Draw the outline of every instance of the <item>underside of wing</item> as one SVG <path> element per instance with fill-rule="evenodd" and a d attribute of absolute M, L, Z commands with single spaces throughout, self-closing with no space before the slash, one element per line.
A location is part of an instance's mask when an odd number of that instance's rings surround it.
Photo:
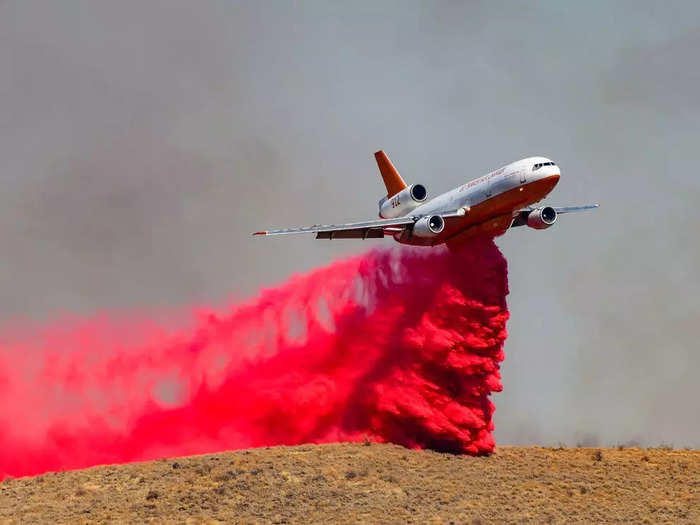
<path fill-rule="evenodd" d="M 381 228 L 366 228 L 362 229 L 351 229 L 337 230 L 325 232 L 316 232 L 316 239 L 356 239 L 379 238 L 383 238 L 385 234 L 384 230 Z"/>
<path fill-rule="evenodd" d="M 336 225 L 317 225 L 299 228 L 275 229 L 256 232 L 252 235 L 281 235 L 303 233 L 315 233 L 317 239 L 355 239 L 378 238 L 384 237 L 385 232 L 390 233 L 400 231 L 407 226 L 414 224 L 417 219 L 416 217 L 402 217 L 394 219 L 381 219 L 361 222 Z"/>

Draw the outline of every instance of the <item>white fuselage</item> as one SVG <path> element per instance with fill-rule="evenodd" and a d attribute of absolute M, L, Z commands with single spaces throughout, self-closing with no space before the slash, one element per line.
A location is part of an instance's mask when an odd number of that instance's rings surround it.
<path fill-rule="evenodd" d="M 558 166 L 544 166 L 535 171 L 531 170 L 534 164 L 552 162 L 543 157 L 531 157 L 507 165 L 440 195 L 412 210 L 410 214 L 423 215 L 454 210 L 461 208 L 471 208 L 501 194 L 530 183 L 561 174 Z"/>
<path fill-rule="evenodd" d="M 397 241 L 407 244 L 430 245 L 440 243 L 476 226 L 482 226 L 493 219 L 503 219 L 493 223 L 493 229 L 502 229 L 502 225 L 512 218 L 514 212 L 541 200 L 553 189 L 560 177 L 560 168 L 550 160 L 544 157 L 531 157 L 514 162 L 438 196 L 410 210 L 407 214 L 421 216 L 435 214 L 442 214 L 464 210 L 464 218 L 450 223 L 441 234 L 429 239 L 422 239 L 403 233 L 395 235 Z M 486 231 L 483 227 L 474 230 L 474 234 Z"/>

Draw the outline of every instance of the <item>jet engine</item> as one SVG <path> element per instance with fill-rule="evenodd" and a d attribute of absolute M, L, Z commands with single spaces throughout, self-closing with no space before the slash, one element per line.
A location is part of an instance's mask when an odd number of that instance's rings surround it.
<path fill-rule="evenodd" d="M 423 238 L 428 238 L 436 236 L 444 230 L 445 224 L 444 220 L 440 215 L 424 216 L 416 222 L 413 228 L 413 235 Z"/>
<path fill-rule="evenodd" d="M 551 207 L 541 207 L 543 208 L 538 208 L 530 212 L 527 217 L 527 224 L 530 228 L 539 229 L 546 229 L 553 225 L 556 221 L 557 217 L 557 213 L 555 209 Z"/>
<path fill-rule="evenodd" d="M 382 218 L 396 218 L 405 215 L 426 200 L 427 196 L 427 190 L 422 184 L 414 184 L 409 186 L 390 198 L 385 197 L 379 201 L 379 216 Z"/>

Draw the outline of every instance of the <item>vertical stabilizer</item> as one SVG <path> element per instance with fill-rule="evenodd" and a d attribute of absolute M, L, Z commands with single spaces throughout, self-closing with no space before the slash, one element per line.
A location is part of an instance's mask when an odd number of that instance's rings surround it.
<path fill-rule="evenodd" d="M 374 155 L 387 190 L 387 198 L 390 198 L 407 187 L 404 181 L 386 154 L 383 150 L 378 150 Z"/>

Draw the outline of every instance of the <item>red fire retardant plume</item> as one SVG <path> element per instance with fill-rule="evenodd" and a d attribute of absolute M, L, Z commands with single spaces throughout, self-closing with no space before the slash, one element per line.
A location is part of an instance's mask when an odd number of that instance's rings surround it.
<path fill-rule="evenodd" d="M 494 449 L 491 392 L 502 390 L 499 373 L 508 316 L 506 261 L 491 239 L 476 239 L 454 254 L 444 249 L 375 250 L 293 278 L 221 313 L 200 310 L 192 327 L 177 333 L 149 321 L 96 318 L 59 323 L 22 334 L 16 326 L 0 339 L 0 476 L 22 476 L 57 470 L 268 445 L 370 440 L 459 453 L 488 454 Z"/>

